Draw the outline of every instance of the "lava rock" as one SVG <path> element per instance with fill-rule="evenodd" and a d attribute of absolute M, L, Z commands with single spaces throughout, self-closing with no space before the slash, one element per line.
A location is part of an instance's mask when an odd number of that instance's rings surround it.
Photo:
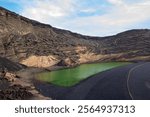
<path fill-rule="evenodd" d="M 3 100 L 23 100 L 31 98 L 33 96 L 32 93 L 28 92 L 26 88 L 21 86 L 22 85 L 14 85 L 7 88 L 8 89 L 2 90 L 0 92 L 0 99 Z"/>

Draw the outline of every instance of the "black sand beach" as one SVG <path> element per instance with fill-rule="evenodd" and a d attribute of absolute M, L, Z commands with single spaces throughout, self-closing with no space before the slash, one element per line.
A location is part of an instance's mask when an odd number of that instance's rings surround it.
<path fill-rule="evenodd" d="M 150 91 L 149 93 L 150 87 L 150 78 L 149 80 L 150 72 L 150 63 L 148 62 L 146 63 L 135 63 L 124 67 L 120 67 L 110 70 L 97 74 L 87 79 L 72 87 L 67 88 L 55 86 L 51 84 L 43 83 L 39 81 L 34 81 L 35 86 L 43 95 L 48 96 L 53 98 L 51 99 L 66 100 L 132 100 L 130 99 L 137 100 L 150 99 Z"/>

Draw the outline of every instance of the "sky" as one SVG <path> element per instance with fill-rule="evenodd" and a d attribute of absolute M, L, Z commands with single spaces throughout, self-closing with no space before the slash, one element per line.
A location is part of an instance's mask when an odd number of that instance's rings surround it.
<path fill-rule="evenodd" d="M 43 23 L 49 24 L 55 27 L 72 31 L 72 32 L 76 32 L 81 34 L 95 36 L 105 36 L 114 35 L 120 32 L 133 29 L 149 29 L 150 27 L 150 0 L 0 0 L 0 6 L 1 6 L 19 14 L 29 18 L 32 19 L 36 20 Z"/>

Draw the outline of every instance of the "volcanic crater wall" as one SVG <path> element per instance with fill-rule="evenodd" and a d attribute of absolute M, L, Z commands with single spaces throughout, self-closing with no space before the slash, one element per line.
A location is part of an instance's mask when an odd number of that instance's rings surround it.
<path fill-rule="evenodd" d="M 150 30 L 143 29 L 139 30 L 132 30 L 117 34 L 117 35 L 106 37 L 96 37 L 86 36 L 71 32 L 66 30 L 58 29 L 49 25 L 40 23 L 36 21 L 28 19 L 17 14 L 0 7 L 0 56 L 11 60 L 15 62 L 19 62 L 28 66 L 41 67 L 48 67 L 59 63 L 63 63 L 63 65 L 74 65 L 88 62 L 103 61 L 150 61 Z"/>

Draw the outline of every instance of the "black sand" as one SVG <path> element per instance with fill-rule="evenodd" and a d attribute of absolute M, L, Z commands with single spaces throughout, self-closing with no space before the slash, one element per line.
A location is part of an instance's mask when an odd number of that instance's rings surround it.
<path fill-rule="evenodd" d="M 120 67 L 97 74 L 96 75 L 91 77 L 72 87 L 68 88 L 55 86 L 51 84 L 48 84 L 37 81 L 34 81 L 36 87 L 43 95 L 48 96 L 53 98 L 51 99 L 66 100 L 126 100 L 137 99 L 141 100 L 146 99 L 150 99 L 150 63 L 136 63 L 124 67 Z"/>

